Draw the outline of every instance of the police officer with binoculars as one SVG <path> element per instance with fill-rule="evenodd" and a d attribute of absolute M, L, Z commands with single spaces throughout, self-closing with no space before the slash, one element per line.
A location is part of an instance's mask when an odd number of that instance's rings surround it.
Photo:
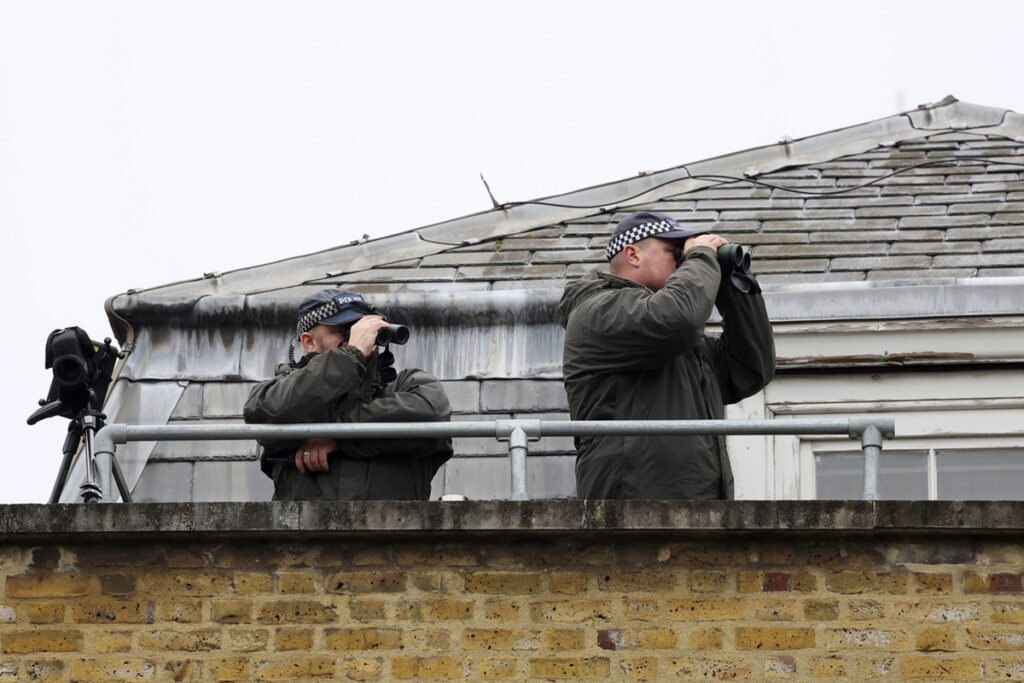
<path fill-rule="evenodd" d="M 772 330 L 758 284 L 749 272 L 750 252 L 705 229 L 687 229 L 669 216 L 637 211 L 618 223 L 605 249 L 611 273 L 595 272 L 566 285 L 559 306 L 560 323 L 565 327 L 563 374 L 572 420 L 602 420 L 723 419 L 725 407 L 761 390 L 774 377 L 775 361 Z M 726 499 L 734 497 L 733 475 L 723 436 L 654 436 L 577 437 L 577 497 L 587 499 Z M 723 333 L 717 337 L 705 333 L 705 324 L 716 305 L 723 318 Z"/>

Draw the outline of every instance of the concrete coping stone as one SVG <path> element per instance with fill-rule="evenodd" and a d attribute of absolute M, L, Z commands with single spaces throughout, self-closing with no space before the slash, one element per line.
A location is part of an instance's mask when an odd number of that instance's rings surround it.
<path fill-rule="evenodd" d="M 285 538 L 410 536 L 414 537 L 511 536 L 576 536 L 589 537 L 629 535 L 730 537 L 735 534 L 926 535 L 949 533 L 1019 535 L 1024 529 L 1024 501 L 587 501 L 561 499 L 526 501 L 453 501 L 265 502 L 0 505 L 0 540 L 9 543 L 52 541 L 124 542 L 136 539 Z"/>

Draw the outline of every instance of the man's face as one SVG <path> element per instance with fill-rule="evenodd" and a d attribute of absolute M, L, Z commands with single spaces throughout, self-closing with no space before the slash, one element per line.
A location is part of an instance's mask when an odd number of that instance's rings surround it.
<path fill-rule="evenodd" d="M 348 345 L 348 337 L 351 323 L 344 325 L 335 325 L 319 324 L 313 327 L 307 334 L 309 338 L 304 335 L 302 340 L 304 348 L 308 351 L 314 351 L 318 353 L 323 353 L 328 350 Z"/>
<path fill-rule="evenodd" d="M 676 270 L 677 266 L 674 252 L 674 248 L 679 240 L 667 240 L 654 237 L 650 237 L 635 244 L 640 260 L 636 275 L 636 281 L 654 291 L 658 291 L 663 288 L 669 276 Z"/>

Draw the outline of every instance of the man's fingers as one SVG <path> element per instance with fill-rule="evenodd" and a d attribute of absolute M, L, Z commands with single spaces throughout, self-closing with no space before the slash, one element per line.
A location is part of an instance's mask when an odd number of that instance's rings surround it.
<path fill-rule="evenodd" d="M 297 468 L 299 472 L 303 473 L 307 472 L 304 463 L 304 455 L 301 449 L 295 454 L 295 463 Z"/>

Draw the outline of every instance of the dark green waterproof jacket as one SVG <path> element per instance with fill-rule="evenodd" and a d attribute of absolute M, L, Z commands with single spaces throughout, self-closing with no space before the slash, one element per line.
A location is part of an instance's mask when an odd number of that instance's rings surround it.
<path fill-rule="evenodd" d="M 340 423 L 444 421 L 450 419 L 451 407 L 439 380 L 420 370 L 402 370 L 395 381 L 385 385 L 381 380 L 377 351 L 366 358 L 357 348 L 346 347 L 306 356 L 293 368 L 286 364 L 279 365 L 274 378 L 254 386 L 244 407 L 243 416 L 247 423 Z M 338 439 L 339 449 L 329 457 L 329 471 L 324 473 L 300 473 L 294 464 L 294 455 L 302 441 L 263 442 L 262 468 L 275 482 L 274 500 L 424 500 L 429 498 L 431 480 L 438 468 L 453 455 L 451 439 L 421 438 L 417 439 Z"/>
<path fill-rule="evenodd" d="M 688 251 L 685 260 L 657 293 L 632 281 L 597 272 L 566 285 L 559 307 L 560 321 L 565 330 L 563 370 L 571 417 L 575 420 L 723 419 L 725 404 L 737 402 L 763 388 L 774 377 L 775 359 L 772 331 L 761 294 L 744 294 L 721 281 L 721 274 L 714 250 L 701 246 Z M 577 437 L 577 497 L 593 499 L 720 499 L 733 497 L 733 477 L 723 436 L 647 436 Z M 716 304 L 723 318 L 723 334 L 717 338 L 704 334 L 705 324 Z"/>

